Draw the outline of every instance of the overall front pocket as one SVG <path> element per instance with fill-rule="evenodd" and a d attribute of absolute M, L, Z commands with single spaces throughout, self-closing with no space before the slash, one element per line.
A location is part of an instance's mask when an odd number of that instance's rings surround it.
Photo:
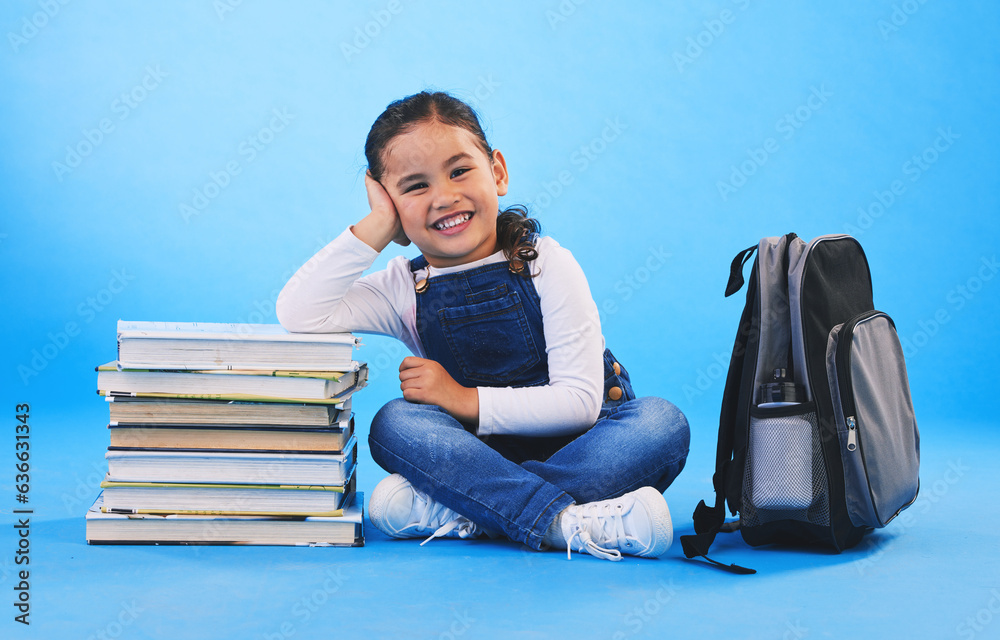
<path fill-rule="evenodd" d="M 542 361 L 542 355 L 533 338 L 518 292 L 511 291 L 504 296 L 467 305 L 444 308 L 438 312 L 441 327 L 454 359 L 468 380 L 492 386 L 526 386 L 547 383 L 547 372 L 544 368 L 530 379 L 518 379 Z"/>

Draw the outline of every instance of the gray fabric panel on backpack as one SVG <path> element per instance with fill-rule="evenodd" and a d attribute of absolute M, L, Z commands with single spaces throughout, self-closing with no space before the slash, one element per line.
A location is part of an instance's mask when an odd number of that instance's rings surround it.
<path fill-rule="evenodd" d="M 882 527 L 915 498 L 917 490 L 918 465 L 915 420 L 902 350 L 893 328 L 885 317 L 877 316 L 857 325 L 852 340 L 851 376 L 857 409 L 859 449 L 863 450 L 874 507 L 879 522 Z"/>
<path fill-rule="evenodd" d="M 753 386 L 754 390 L 759 389 L 761 384 L 771 380 L 773 368 L 786 366 L 788 349 L 790 341 L 789 328 L 789 304 L 787 290 L 788 284 L 784 264 L 786 236 L 764 238 L 759 243 L 757 260 L 758 264 L 760 319 L 759 341 Z M 805 244 L 796 238 L 793 244 Z"/>
<path fill-rule="evenodd" d="M 851 521 L 857 526 L 883 527 L 915 499 L 918 487 L 919 439 L 901 346 L 891 323 L 884 314 L 877 313 L 857 323 L 850 337 L 841 335 L 843 324 L 836 327 L 829 338 L 827 363 L 845 474 L 845 497 Z M 843 375 L 849 374 L 856 416 L 845 416 L 838 382 Z M 836 355 L 840 341 L 851 339 L 850 372 L 837 371 Z M 856 423 L 857 448 L 851 451 L 847 445 L 849 431 L 847 420 L 853 417 Z"/>
<path fill-rule="evenodd" d="M 797 381 L 804 386 L 807 399 L 812 400 L 813 394 L 808 376 L 802 375 L 807 369 L 801 319 L 801 288 L 802 276 L 809 249 L 813 243 L 807 243 L 797 237 L 789 252 L 788 286 L 789 292 L 790 322 L 792 359 Z"/>
<path fill-rule="evenodd" d="M 782 520 L 794 520 L 826 526 L 830 521 L 827 491 L 827 476 L 816 431 L 816 413 L 803 405 L 803 411 L 787 416 L 787 409 L 763 410 L 749 419 L 747 456 L 744 471 L 741 520 L 746 527 Z M 799 324 L 791 320 L 789 301 L 789 281 L 785 261 L 787 236 L 763 238 L 758 247 L 757 261 L 759 318 L 759 339 L 753 385 L 754 395 L 751 404 L 757 406 L 756 390 L 771 380 L 774 369 L 786 367 L 792 336 L 790 328 Z M 800 259 L 806 248 L 805 242 L 795 236 L 787 246 L 789 265 Z M 794 367 L 794 381 L 808 388 L 804 362 Z"/>

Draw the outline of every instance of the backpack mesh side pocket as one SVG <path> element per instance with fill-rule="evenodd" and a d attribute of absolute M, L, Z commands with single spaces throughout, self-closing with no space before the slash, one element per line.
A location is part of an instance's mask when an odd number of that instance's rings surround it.
<path fill-rule="evenodd" d="M 810 404 L 797 407 L 784 407 L 776 409 L 754 409 L 750 418 L 749 437 L 743 483 L 741 520 L 744 526 L 750 527 L 781 520 L 796 520 L 824 526 L 830 525 L 830 516 L 827 475 L 818 436 L 816 413 Z"/>

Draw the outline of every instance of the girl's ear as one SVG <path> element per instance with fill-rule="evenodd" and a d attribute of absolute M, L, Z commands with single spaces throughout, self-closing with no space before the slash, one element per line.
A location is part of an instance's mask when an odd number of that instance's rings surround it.
<path fill-rule="evenodd" d="M 507 194 L 509 177 L 504 156 L 499 150 L 493 150 L 491 161 L 492 168 L 496 184 L 498 196 L 503 196 Z"/>

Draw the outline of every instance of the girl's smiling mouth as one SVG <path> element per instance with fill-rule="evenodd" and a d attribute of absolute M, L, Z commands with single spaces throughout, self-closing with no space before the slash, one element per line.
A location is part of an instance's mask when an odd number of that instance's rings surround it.
<path fill-rule="evenodd" d="M 444 218 L 435 222 L 431 226 L 436 230 L 448 234 L 456 233 L 462 229 L 469 221 L 473 216 L 472 212 L 462 212 Z"/>

